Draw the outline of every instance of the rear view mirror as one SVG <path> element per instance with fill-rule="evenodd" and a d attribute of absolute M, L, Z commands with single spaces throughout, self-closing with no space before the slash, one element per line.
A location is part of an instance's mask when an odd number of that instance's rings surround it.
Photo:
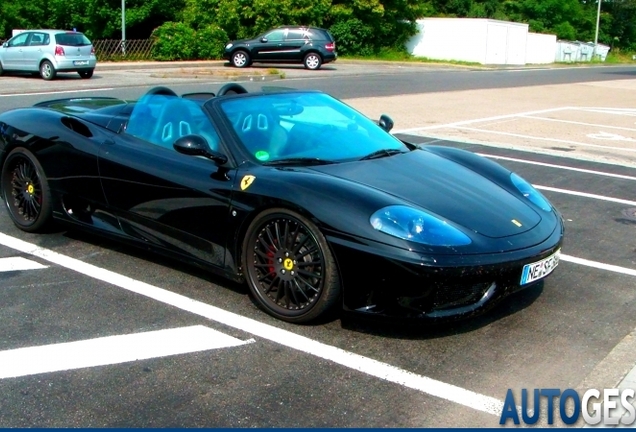
<path fill-rule="evenodd" d="M 183 154 L 193 156 L 203 156 L 208 158 L 220 165 L 225 164 L 228 160 L 224 154 L 210 149 L 208 142 L 204 137 L 196 134 L 190 134 L 179 138 L 174 142 L 173 146 L 176 151 Z"/>
<path fill-rule="evenodd" d="M 394 124 L 393 120 L 387 115 L 386 114 L 382 114 L 378 123 L 379 126 L 383 129 L 388 132 L 393 128 Z"/>
<path fill-rule="evenodd" d="M 2 47 L 7 48 L 8 46 L 8 42 L 4 42 L 2 46 Z"/>
<path fill-rule="evenodd" d="M 261 42 L 265 43 L 269 41 L 268 40 L 266 37 L 262 37 L 261 40 Z"/>

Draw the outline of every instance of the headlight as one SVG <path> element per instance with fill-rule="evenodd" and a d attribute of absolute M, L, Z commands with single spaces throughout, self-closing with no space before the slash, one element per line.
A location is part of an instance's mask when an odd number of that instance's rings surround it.
<path fill-rule="evenodd" d="M 233 45 L 232 43 L 228 43 L 225 47 L 226 50 L 231 48 Z"/>
<path fill-rule="evenodd" d="M 528 199 L 533 203 L 545 211 L 549 212 L 552 211 L 552 207 L 546 198 L 529 183 L 513 172 L 510 177 L 512 182 L 519 191 Z"/>
<path fill-rule="evenodd" d="M 396 205 L 383 208 L 375 212 L 370 218 L 370 222 L 374 229 L 398 238 L 432 246 L 459 246 L 471 244 L 471 239 L 465 234 L 449 224 L 445 221 L 439 219 L 427 213 L 407 206 Z"/>

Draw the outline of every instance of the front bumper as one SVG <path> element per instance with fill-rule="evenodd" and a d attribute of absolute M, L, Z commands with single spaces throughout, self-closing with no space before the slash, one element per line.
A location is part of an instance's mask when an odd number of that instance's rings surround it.
<path fill-rule="evenodd" d="M 410 319 L 433 322 L 458 320 L 472 317 L 484 313 L 514 292 L 540 284 L 544 278 L 524 285 L 520 284 L 524 265 L 534 263 L 550 256 L 562 247 L 563 229 L 562 224 L 548 239 L 537 245 L 521 250 L 496 254 L 433 257 L 435 264 L 423 264 L 414 260 L 411 252 L 404 251 L 401 258 L 392 246 L 382 245 L 357 244 L 350 240 L 330 239 L 341 274 L 343 286 L 343 309 L 347 313 L 388 318 Z"/>

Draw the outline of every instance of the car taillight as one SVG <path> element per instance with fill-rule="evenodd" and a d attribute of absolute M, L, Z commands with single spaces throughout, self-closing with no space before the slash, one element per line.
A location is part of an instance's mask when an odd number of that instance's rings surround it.
<path fill-rule="evenodd" d="M 328 51 L 332 51 L 335 50 L 335 43 L 331 42 L 333 43 L 327 43 L 325 46 L 325 47 Z"/>
<path fill-rule="evenodd" d="M 64 50 L 62 46 L 57 45 L 55 48 L 55 55 L 58 56 L 65 56 L 65 54 Z"/>

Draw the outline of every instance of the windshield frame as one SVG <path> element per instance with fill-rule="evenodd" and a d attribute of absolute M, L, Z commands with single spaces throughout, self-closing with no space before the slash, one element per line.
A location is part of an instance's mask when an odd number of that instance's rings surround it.
<path fill-rule="evenodd" d="M 371 153 L 380 150 L 400 150 L 405 154 L 413 149 L 398 138 L 380 127 L 378 123 L 344 102 L 324 92 L 317 90 L 278 90 L 232 95 L 212 98 L 205 103 L 206 108 L 214 112 L 237 145 L 237 150 L 250 161 L 259 165 L 278 165 L 268 163 L 287 159 L 304 158 L 316 158 L 337 163 L 342 163 L 359 160 Z M 294 151 L 296 148 L 290 149 L 287 153 L 266 158 L 260 157 L 259 152 L 249 148 L 249 144 L 241 136 L 237 123 L 241 123 L 240 118 L 233 124 L 232 113 L 244 113 L 250 110 L 257 110 L 257 106 L 275 101 L 282 103 L 287 100 L 306 101 L 304 107 L 318 107 L 328 109 L 335 115 L 339 115 L 349 119 L 350 124 L 346 126 L 329 121 L 319 121 L 313 122 L 299 121 L 293 118 L 295 114 L 287 116 L 283 113 L 277 112 L 281 123 L 291 123 L 307 125 L 311 127 L 331 127 L 336 128 L 336 133 L 341 135 L 339 143 L 349 147 L 337 154 L 336 143 L 330 154 L 310 148 Z M 358 150 L 354 148 L 354 142 L 360 143 L 360 137 L 366 141 Z M 309 119 L 315 120 L 319 118 L 310 114 Z M 366 145 L 373 142 L 378 145 Z M 241 107 L 249 107 L 246 111 Z M 312 106 L 311 102 L 319 104 Z M 325 106 L 320 105 L 321 101 Z"/>

